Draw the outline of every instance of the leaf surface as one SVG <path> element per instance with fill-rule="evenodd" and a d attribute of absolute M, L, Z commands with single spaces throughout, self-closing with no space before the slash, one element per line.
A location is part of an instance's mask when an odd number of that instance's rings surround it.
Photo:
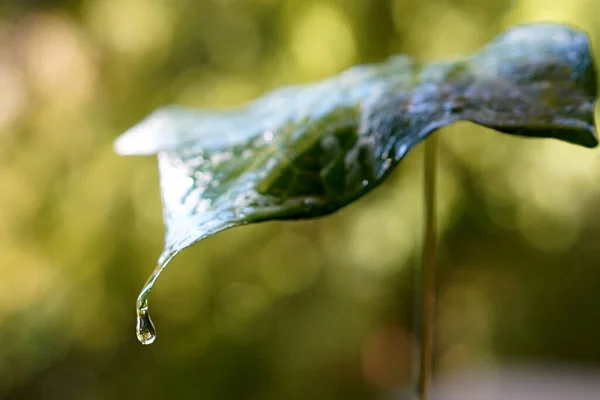
<path fill-rule="evenodd" d="M 268 220 L 310 218 L 330 214 L 359 198 L 382 182 L 409 150 L 435 130 L 459 120 L 469 121 L 509 134 L 532 137 L 554 138 L 586 147 L 595 147 L 598 143 L 594 123 L 597 77 L 587 35 L 571 27 L 553 24 L 534 24 L 515 27 L 502 34 L 476 53 L 452 61 L 422 64 L 404 56 L 395 56 L 380 64 L 356 66 L 320 83 L 282 88 L 238 108 L 227 110 L 195 110 L 172 106 L 160 108 L 116 140 L 116 152 L 125 155 L 158 154 L 166 236 L 164 250 L 159 259 L 158 266 L 138 298 L 138 337 L 144 344 L 154 341 L 152 324 L 147 314 L 147 297 L 159 273 L 177 253 L 196 242 L 231 227 Z"/>

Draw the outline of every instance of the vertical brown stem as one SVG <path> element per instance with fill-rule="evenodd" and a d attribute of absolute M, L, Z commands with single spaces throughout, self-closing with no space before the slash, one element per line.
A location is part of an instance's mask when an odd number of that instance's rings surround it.
<path fill-rule="evenodd" d="M 419 386 L 418 391 L 420 400 L 429 400 L 429 392 L 432 378 L 433 340 L 435 320 L 435 284 L 436 262 L 436 178 L 437 134 L 433 133 L 425 142 L 424 167 L 425 224 L 425 230 L 423 251 L 424 253 L 420 287 L 422 310 L 421 344 L 420 357 Z"/>

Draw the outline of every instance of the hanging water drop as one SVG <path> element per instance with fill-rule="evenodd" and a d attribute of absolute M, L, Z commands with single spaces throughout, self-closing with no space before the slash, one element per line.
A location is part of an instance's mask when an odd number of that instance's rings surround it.
<path fill-rule="evenodd" d="M 156 331 L 153 323 L 148 313 L 148 307 L 146 302 L 145 307 L 143 307 L 138 309 L 137 312 L 136 335 L 141 344 L 148 345 L 153 343 L 156 337 Z"/>
<path fill-rule="evenodd" d="M 159 258 L 157 266 L 143 287 L 137 299 L 136 306 L 136 312 L 137 316 L 136 325 L 136 334 L 137 338 L 141 344 L 146 345 L 152 344 L 156 338 L 156 330 L 148 312 L 148 297 L 159 275 L 170 261 L 177 253 L 177 251 L 173 251 L 171 252 L 164 252 Z"/>

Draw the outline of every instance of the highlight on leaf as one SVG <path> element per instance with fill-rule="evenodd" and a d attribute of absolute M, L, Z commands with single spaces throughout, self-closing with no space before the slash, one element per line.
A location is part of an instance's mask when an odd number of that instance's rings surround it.
<path fill-rule="evenodd" d="M 148 296 L 159 274 L 177 253 L 198 241 L 232 227 L 269 220 L 310 218 L 330 214 L 353 202 L 382 182 L 408 151 L 437 129 L 460 120 L 473 122 L 507 134 L 529 137 L 553 138 L 590 148 L 599 145 L 594 125 L 597 77 L 587 35 L 572 27 L 554 24 L 532 24 L 515 27 L 500 35 L 477 53 L 453 61 L 421 64 L 406 56 L 395 56 L 380 64 L 356 66 L 320 83 L 282 88 L 239 108 L 227 110 L 195 110 L 174 106 L 162 107 L 116 140 L 114 149 L 122 155 L 141 155 L 158 154 L 161 189 L 166 229 L 165 246 L 153 273 L 137 299 L 138 339 L 145 344 L 152 343 L 156 335 L 148 313 Z"/>

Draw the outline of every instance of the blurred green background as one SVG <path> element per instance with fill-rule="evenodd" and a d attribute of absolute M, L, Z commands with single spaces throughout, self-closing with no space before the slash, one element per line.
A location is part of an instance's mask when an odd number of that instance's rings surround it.
<path fill-rule="evenodd" d="M 408 53 L 424 61 L 471 52 L 511 25 L 538 20 L 570 22 L 590 33 L 596 54 L 600 54 L 600 16 L 598 0 L 83 0 L 5 0 L 0 3 L 0 399 L 124 399 L 128 398 L 283 399 L 371 399 L 409 385 L 414 376 L 415 320 L 415 268 L 419 266 L 422 231 L 422 145 L 415 149 L 382 187 L 334 216 L 312 221 L 267 223 L 230 230 L 184 251 L 162 275 L 150 298 L 159 335 L 153 346 L 141 346 L 134 337 L 135 299 L 162 248 L 163 228 L 155 157 L 125 158 L 113 154 L 112 142 L 119 134 L 159 106 L 170 103 L 202 107 L 234 106 L 281 85 L 319 80 L 357 63 L 379 61 L 394 53 Z M 527 362 L 600 368 L 600 152 L 553 141 L 519 139 L 461 122 L 441 132 L 439 179 L 440 254 L 435 376 L 442 378 L 462 370 Z"/>

